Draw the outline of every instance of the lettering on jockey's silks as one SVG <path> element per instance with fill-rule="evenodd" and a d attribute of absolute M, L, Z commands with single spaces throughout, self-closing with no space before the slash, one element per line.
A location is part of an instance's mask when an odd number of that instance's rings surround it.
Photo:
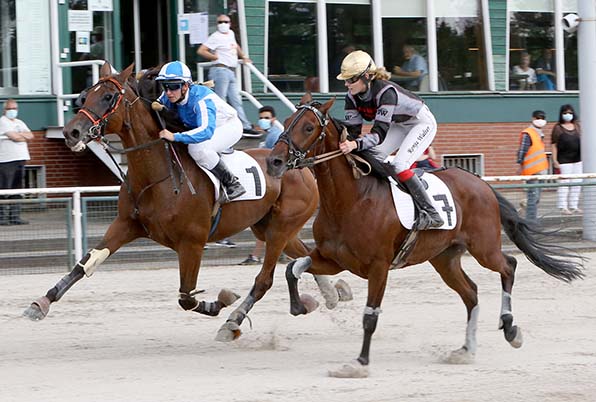
<path fill-rule="evenodd" d="M 450 227 L 452 223 L 452 213 L 454 209 L 449 203 L 448 197 L 444 194 L 435 194 L 434 196 L 433 194 L 433 199 L 437 201 L 442 201 L 444 205 L 441 209 L 446 212 L 448 223 Z"/>
<path fill-rule="evenodd" d="M 259 173 L 255 165 L 251 167 L 245 169 L 246 172 L 253 175 L 254 180 L 255 184 L 255 195 L 260 197 L 262 194 L 262 187 L 261 182 L 259 177 Z"/>
<path fill-rule="evenodd" d="M 430 126 L 427 126 L 417 137 L 415 142 L 413 143 L 411 147 L 407 149 L 407 152 L 411 154 L 412 153 L 415 151 L 420 143 L 429 132 L 430 130 Z"/>
<path fill-rule="evenodd" d="M 388 112 L 386 109 L 378 109 L 377 111 L 377 115 L 384 116 L 386 116 Z"/>

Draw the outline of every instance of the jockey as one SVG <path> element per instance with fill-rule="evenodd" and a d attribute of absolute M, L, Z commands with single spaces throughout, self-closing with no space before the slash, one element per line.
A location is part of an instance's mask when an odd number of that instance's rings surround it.
<path fill-rule="evenodd" d="M 337 77 L 338 81 L 343 79 L 348 90 L 345 100 L 346 125 L 353 140 L 347 140 L 339 145 L 343 154 L 371 149 L 377 158 L 382 161 L 389 155 L 398 150 L 392 164 L 396 172 L 396 179 L 404 184 L 411 194 L 419 212 L 418 218 L 414 224 L 414 229 L 423 230 L 443 226 L 443 220 L 434 207 L 420 180 L 409 167 L 413 164 L 431 144 L 435 136 L 437 128 L 435 118 L 429 109 L 419 97 L 389 80 L 390 75 L 383 67 L 377 68 L 371 57 L 365 52 L 358 50 L 347 55 L 341 65 L 341 72 Z M 361 135 L 363 120 L 374 121 L 370 133 Z"/>
<path fill-rule="evenodd" d="M 238 117 L 236 111 L 207 87 L 193 84 L 190 70 L 185 64 L 179 61 L 174 61 L 163 65 L 156 80 L 160 82 L 163 88 L 163 92 L 157 100 L 164 105 L 176 112 L 184 124 L 192 129 L 184 132 L 173 133 L 164 128 L 159 134 L 161 138 L 187 144 L 189 153 L 198 165 L 211 171 L 223 184 L 228 200 L 230 201 L 243 195 L 246 191 L 237 178 L 230 172 L 225 164 L 221 159 L 219 153 L 231 147 L 239 141 L 242 135 L 242 124 Z"/>

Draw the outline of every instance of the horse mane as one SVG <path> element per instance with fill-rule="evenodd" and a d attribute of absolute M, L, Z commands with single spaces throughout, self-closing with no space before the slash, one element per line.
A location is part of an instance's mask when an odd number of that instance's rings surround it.
<path fill-rule="evenodd" d="M 157 66 L 146 69 L 144 72 L 138 74 L 135 82 L 135 86 L 140 97 L 147 103 L 154 121 L 159 125 L 160 123 L 156 116 L 156 112 L 151 109 L 151 103 L 161 95 L 162 91 L 159 84 L 155 79 L 159 73 L 161 66 Z M 189 129 L 179 118 L 175 111 L 164 109 L 160 112 L 167 129 L 173 132 L 179 132 L 188 131 Z"/>
<path fill-rule="evenodd" d="M 380 179 L 385 180 L 389 176 L 395 176 L 395 169 L 390 163 L 381 161 L 376 157 L 377 153 L 372 149 L 368 149 L 363 151 L 355 152 L 354 153 L 366 161 L 370 165 L 371 169 L 371 174 Z M 339 134 L 341 133 L 346 126 L 345 123 L 337 119 L 331 117 L 330 119 L 333 125 Z M 348 134 L 351 139 L 355 139 L 352 135 Z"/>

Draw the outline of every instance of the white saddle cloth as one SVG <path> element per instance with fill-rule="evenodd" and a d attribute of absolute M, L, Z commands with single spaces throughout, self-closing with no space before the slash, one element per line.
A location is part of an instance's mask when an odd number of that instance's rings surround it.
<path fill-rule="evenodd" d="M 454 228 L 457 222 L 457 217 L 456 210 L 452 195 L 449 189 L 442 180 L 433 174 L 424 172 L 420 179 L 428 184 L 427 192 L 435 208 L 442 217 L 444 222 L 443 226 L 434 229 L 449 230 Z M 412 228 L 415 218 L 415 207 L 411 196 L 399 188 L 396 181 L 390 177 L 391 188 L 395 209 L 402 225 L 408 229 Z"/>
<path fill-rule="evenodd" d="M 246 190 L 246 193 L 231 202 L 237 201 L 254 200 L 260 199 L 264 197 L 266 190 L 266 181 L 265 176 L 260 166 L 255 159 L 246 153 L 241 151 L 233 151 L 232 153 L 220 155 L 223 161 L 231 172 L 235 175 Z M 215 200 L 219 199 L 220 193 L 220 180 L 215 177 L 209 170 L 201 167 L 214 184 L 215 192 L 214 196 Z"/>

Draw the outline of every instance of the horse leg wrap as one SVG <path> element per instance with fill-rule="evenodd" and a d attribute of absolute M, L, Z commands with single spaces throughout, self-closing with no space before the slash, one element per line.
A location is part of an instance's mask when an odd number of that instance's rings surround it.
<path fill-rule="evenodd" d="M 362 348 L 361 353 L 357 360 L 363 365 L 365 366 L 369 364 L 369 360 L 370 346 L 373 334 L 376 329 L 379 314 L 381 313 L 381 309 L 378 307 L 374 308 L 367 305 L 364 310 L 363 321 L 364 336 Z"/>
<path fill-rule="evenodd" d="M 192 310 L 193 311 L 210 316 L 217 316 L 221 310 L 223 306 L 221 302 L 217 301 L 211 302 L 210 302 L 203 301 L 199 302 L 197 307 Z"/>
<path fill-rule="evenodd" d="M 292 267 L 292 273 L 296 279 L 300 279 L 302 273 L 304 273 L 312 264 L 312 259 L 308 256 L 304 257 L 301 257 L 295 260 L 295 262 Z"/>
<path fill-rule="evenodd" d="M 95 272 L 95 269 L 109 257 L 110 253 L 109 249 L 105 248 L 101 250 L 94 249 L 90 250 L 87 255 L 77 264 L 82 267 L 84 271 L 86 276 L 89 277 Z"/>
<path fill-rule="evenodd" d="M 46 296 L 50 302 L 54 302 L 59 300 L 75 283 L 81 279 L 84 275 L 83 267 L 78 263 L 73 269 L 70 273 L 66 275 L 51 289 L 47 292 Z"/>
<path fill-rule="evenodd" d="M 199 307 L 198 306 L 199 304 L 197 300 L 191 295 L 187 293 L 179 293 L 179 298 L 178 302 L 181 307 L 186 311 L 190 310 L 194 310 Z"/>
<path fill-rule="evenodd" d="M 472 310 L 467 324 L 466 331 L 466 337 L 464 347 L 466 350 L 475 355 L 477 343 L 476 339 L 477 325 L 479 313 L 479 307 L 477 304 Z"/>
<path fill-rule="evenodd" d="M 511 316 L 511 323 L 512 321 L 512 309 L 511 294 L 503 290 L 502 295 L 502 305 L 500 315 L 499 325 L 498 329 L 503 329 L 504 327 L 504 322 L 503 317 L 507 316 Z"/>

